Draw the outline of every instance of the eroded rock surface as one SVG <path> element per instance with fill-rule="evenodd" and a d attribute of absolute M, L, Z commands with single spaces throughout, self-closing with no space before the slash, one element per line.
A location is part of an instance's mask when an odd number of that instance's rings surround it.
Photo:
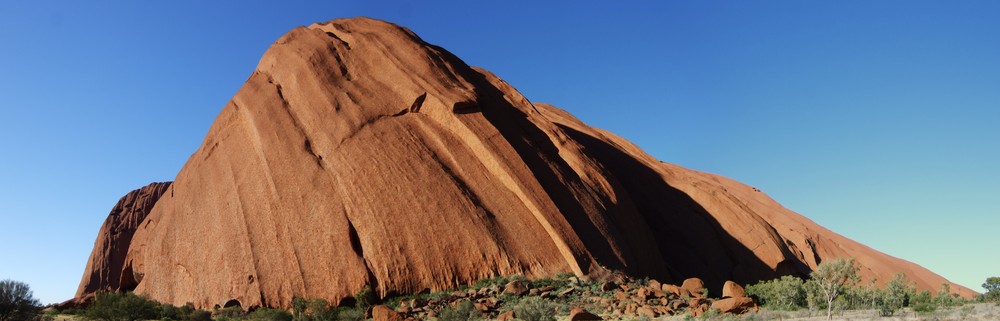
<path fill-rule="evenodd" d="M 76 300 L 81 302 L 90 298 L 95 292 L 102 291 L 133 290 L 137 284 L 130 267 L 126 265 L 125 260 L 135 231 L 144 221 L 160 197 L 169 190 L 170 182 L 153 183 L 129 193 L 122 197 L 113 208 L 99 230 L 98 235 L 84 272 L 83 278 L 76 294 Z"/>
<path fill-rule="evenodd" d="M 292 30 L 269 48 L 250 77 L 216 119 L 201 147 L 191 156 L 169 189 L 136 229 L 122 264 L 104 264 L 92 259 L 85 276 L 78 298 L 98 289 L 121 288 L 118 275 L 131 275 L 136 291 L 162 302 L 206 308 L 223 305 L 290 307 L 293 297 L 320 298 L 339 303 L 369 285 L 380 295 L 444 290 L 496 275 L 522 274 L 532 278 L 569 271 L 583 278 L 619 270 L 675 284 L 689 277 L 700 277 L 709 291 L 719 291 L 726 280 L 747 284 L 785 274 L 805 274 L 826 258 L 857 257 L 862 276 L 886 280 L 903 271 L 922 289 L 935 289 L 946 280 L 916 265 L 876 251 L 834 233 L 785 208 L 756 189 L 725 178 L 661 162 L 619 136 L 586 125 L 558 107 L 531 102 L 503 80 L 482 69 L 473 68 L 441 48 L 430 45 L 405 28 L 369 18 L 339 19 Z M 99 238 L 94 255 L 107 252 Z M 966 288 L 952 286 L 963 295 L 973 293 Z"/>

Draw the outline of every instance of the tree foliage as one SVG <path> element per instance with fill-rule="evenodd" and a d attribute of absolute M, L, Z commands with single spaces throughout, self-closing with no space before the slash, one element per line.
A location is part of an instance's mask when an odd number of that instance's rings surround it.
<path fill-rule="evenodd" d="M 914 292 L 915 287 L 906 279 L 905 275 L 901 273 L 897 273 L 892 280 L 887 283 L 885 290 L 882 294 L 878 305 L 879 309 L 879 314 L 882 316 L 890 316 L 907 305 L 910 294 Z"/>
<path fill-rule="evenodd" d="M 816 289 L 817 299 L 824 300 L 827 310 L 828 319 L 832 319 L 833 311 L 835 300 L 843 294 L 852 286 L 857 283 L 860 279 L 857 274 L 857 268 L 855 265 L 855 261 L 852 257 L 851 259 L 835 259 L 831 261 L 825 261 L 819 264 L 816 269 L 810 274 L 811 278 L 808 282 Z"/>
<path fill-rule="evenodd" d="M 772 309 L 790 311 L 806 307 L 806 294 L 802 279 L 794 276 L 783 276 L 782 278 L 766 281 L 762 281 L 756 284 L 748 286 L 746 289 L 747 294 L 755 298 L 758 303 Z"/>
<path fill-rule="evenodd" d="M 987 301 L 991 301 L 995 302 L 1000 301 L 1000 277 L 989 277 L 981 286 L 987 291 L 983 294 L 983 298 Z"/>
<path fill-rule="evenodd" d="M 40 302 L 33 297 L 33 293 L 27 284 L 9 279 L 0 281 L 0 321 L 20 321 L 34 319 L 40 308 Z"/>

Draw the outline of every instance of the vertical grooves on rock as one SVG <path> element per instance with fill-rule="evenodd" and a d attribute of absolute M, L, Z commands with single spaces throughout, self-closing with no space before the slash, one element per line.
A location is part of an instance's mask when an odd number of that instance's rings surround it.
<path fill-rule="evenodd" d="M 290 102 L 286 98 L 281 85 L 275 82 L 271 76 L 268 76 L 268 82 L 274 85 L 275 89 L 280 100 L 282 109 L 286 112 L 294 127 L 304 139 L 304 148 L 306 152 L 310 154 L 320 168 L 324 170 L 323 160 L 322 156 L 316 153 L 312 145 L 309 137 L 302 123 L 292 110 Z"/>
<path fill-rule="evenodd" d="M 508 190 L 515 195 L 518 199 L 528 210 L 547 233 L 573 272 L 578 275 L 585 275 L 573 251 L 566 240 L 547 219 L 539 206 L 535 201 L 514 178 L 519 176 L 514 174 L 495 152 L 480 139 L 480 135 L 471 130 L 463 121 L 456 117 L 444 118 L 446 122 L 439 125 L 455 133 L 455 137 L 459 138 L 463 143 L 470 150 L 489 172 L 491 176 L 495 178 Z"/>
<path fill-rule="evenodd" d="M 267 179 L 268 186 L 273 196 L 277 196 L 278 193 L 269 161 L 264 153 L 263 143 L 261 141 L 261 135 L 258 129 L 256 121 L 257 121 L 253 116 L 252 112 L 244 108 L 235 108 L 239 113 L 240 117 L 244 119 L 243 124 L 245 124 L 244 129 L 249 131 L 249 137 L 253 146 L 253 151 L 259 160 L 264 166 L 263 173 Z M 239 106 L 239 105 L 234 97 L 233 102 L 234 107 Z"/>
<path fill-rule="evenodd" d="M 346 80 L 351 81 L 352 77 L 350 74 L 344 58 L 336 46 L 330 51 L 333 51 L 334 57 L 336 61 L 339 68 L 340 73 Z M 350 44 L 345 41 L 332 32 L 327 31 L 325 34 L 330 37 L 340 42 L 347 50 L 351 50 Z"/>
<path fill-rule="evenodd" d="M 236 181 L 235 174 L 230 170 L 229 172 L 230 184 L 235 191 L 236 200 L 239 204 L 237 211 L 242 224 L 246 248 L 250 255 L 250 263 L 253 268 L 251 276 L 256 280 L 260 280 L 259 273 L 260 269 L 257 250 L 257 247 L 252 237 L 249 223 L 246 216 L 247 209 L 245 204 L 242 199 L 242 194 L 240 191 Z M 254 281 L 258 291 L 256 292 L 263 293 L 260 282 Z M 260 298 L 262 306 L 266 306 L 262 294 Z"/>
<path fill-rule="evenodd" d="M 370 262 L 364 255 L 364 251 L 362 243 L 353 222 L 345 215 L 345 219 L 348 225 L 348 233 L 352 249 L 355 253 L 363 262 L 367 275 L 369 284 L 373 290 L 378 288 L 379 282 L 377 277 L 374 273 Z"/>

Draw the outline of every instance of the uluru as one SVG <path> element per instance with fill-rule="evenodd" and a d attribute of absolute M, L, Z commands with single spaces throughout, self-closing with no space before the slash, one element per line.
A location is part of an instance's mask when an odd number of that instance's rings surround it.
<path fill-rule="evenodd" d="M 901 271 L 921 289 L 935 291 L 949 281 L 925 268 L 843 237 L 786 208 L 756 188 L 717 175 L 696 171 L 658 160 L 620 136 L 588 125 L 558 107 L 533 101 L 491 72 L 471 66 L 446 50 L 426 42 L 404 27 L 366 17 L 336 20 L 293 29 L 271 45 L 240 90 L 220 112 L 204 140 L 171 183 L 155 183 L 127 194 L 114 208 L 100 231 L 75 299 L 82 302 L 102 290 L 133 290 L 159 302 L 206 308 L 236 304 L 242 307 L 289 307 L 295 297 L 321 298 L 338 303 L 368 285 L 380 296 L 449 289 L 498 275 L 523 275 L 531 279 L 570 272 L 583 279 L 618 272 L 677 284 L 691 277 L 701 278 L 709 291 L 720 296 L 727 281 L 749 284 L 783 275 L 806 275 L 825 259 L 856 258 L 862 278 L 884 282 Z M 969 298 L 972 290 L 953 284 L 951 290 Z"/>

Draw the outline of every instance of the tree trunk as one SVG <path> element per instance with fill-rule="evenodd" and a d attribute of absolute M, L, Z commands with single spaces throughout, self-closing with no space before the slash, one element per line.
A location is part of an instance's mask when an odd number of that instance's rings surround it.
<path fill-rule="evenodd" d="M 833 299 L 828 299 L 828 320 L 832 320 Z"/>

